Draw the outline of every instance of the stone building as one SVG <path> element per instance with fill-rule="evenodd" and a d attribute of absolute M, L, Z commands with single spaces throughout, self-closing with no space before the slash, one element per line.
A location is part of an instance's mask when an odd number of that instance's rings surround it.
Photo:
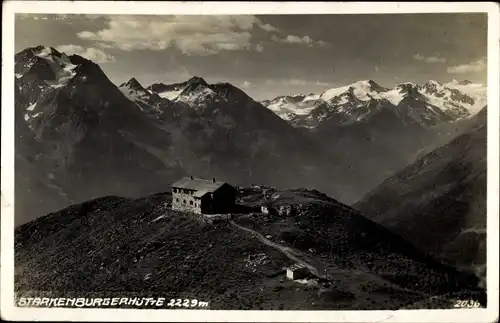
<path fill-rule="evenodd" d="M 229 213 L 233 211 L 235 207 L 235 203 L 236 189 L 227 183 L 218 181 L 214 177 L 211 181 L 192 177 L 183 177 L 172 185 L 172 209 L 174 210 L 191 212 L 199 214 L 218 214 Z"/>

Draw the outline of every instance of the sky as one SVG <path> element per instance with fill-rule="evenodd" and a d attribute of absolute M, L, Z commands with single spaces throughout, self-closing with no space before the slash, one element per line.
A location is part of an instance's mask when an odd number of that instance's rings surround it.
<path fill-rule="evenodd" d="M 346 85 L 361 80 L 371 79 L 383 86 L 390 87 L 403 82 L 423 83 L 431 79 L 444 83 L 455 79 L 486 83 L 487 29 L 487 15 L 482 13 L 414 14 L 284 15 L 211 16 L 107 15 L 61 15 L 17 14 L 15 25 L 15 52 L 39 45 L 51 46 L 68 54 L 78 54 L 98 63 L 110 79 L 118 85 L 134 76 L 145 87 L 156 82 L 171 83 L 184 81 L 193 76 L 203 77 L 209 83 L 230 82 L 258 100 L 271 99 L 279 95 L 303 93 L 319 93 L 329 88 Z"/>

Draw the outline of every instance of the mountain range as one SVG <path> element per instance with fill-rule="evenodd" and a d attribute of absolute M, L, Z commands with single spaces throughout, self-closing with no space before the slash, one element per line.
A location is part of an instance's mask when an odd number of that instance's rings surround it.
<path fill-rule="evenodd" d="M 329 166 L 319 145 L 229 83 L 209 85 L 201 78 L 195 77 L 185 82 L 183 90 L 175 100 L 170 100 L 144 88 L 134 78 L 118 87 L 112 83 L 98 65 L 77 55 L 68 56 L 52 48 L 38 46 L 25 50 L 15 55 L 16 117 L 16 158 L 21 160 L 17 174 L 34 174 L 19 180 L 16 190 L 19 208 L 16 220 L 21 223 L 74 202 L 109 194 L 128 196 L 140 196 L 166 188 L 181 175 L 187 173 L 209 178 L 214 177 L 237 184 L 255 182 L 294 187 L 304 185 L 326 189 L 332 178 L 325 171 Z M 39 199 L 44 195 L 54 196 L 50 199 Z"/>
<path fill-rule="evenodd" d="M 207 84 L 201 77 L 194 77 L 182 83 L 170 84 L 157 83 L 144 87 L 134 78 L 118 86 L 112 83 L 98 65 L 77 55 L 67 55 L 49 47 L 36 46 L 15 55 L 16 135 L 16 157 L 22 170 L 19 175 L 18 196 L 23 206 L 17 219 L 22 222 L 71 203 L 107 194 L 138 196 L 160 190 L 182 174 L 194 174 L 201 177 L 215 177 L 238 184 L 262 183 L 282 187 L 306 187 L 318 189 L 348 204 L 356 201 L 388 177 L 407 165 L 437 142 L 445 143 L 461 132 L 464 126 L 484 102 L 484 87 L 465 81 L 455 81 L 446 85 L 431 81 L 422 86 L 406 83 L 389 90 L 372 81 L 361 81 L 348 86 L 328 90 L 319 95 L 281 97 L 268 102 L 258 102 L 230 83 Z M 284 103 L 287 108 L 294 102 L 295 117 L 289 119 L 276 108 Z M 298 110 L 310 113 L 300 115 Z"/>
<path fill-rule="evenodd" d="M 424 126 L 433 126 L 446 122 L 455 121 L 473 116 L 479 112 L 486 104 L 486 87 L 481 84 L 476 84 L 466 80 L 462 81 L 453 80 L 452 82 L 444 84 L 431 80 L 422 85 L 411 83 L 401 83 L 390 89 L 381 86 L 372 80 L 364 80 L 342 87 L 329 89 L 320 94 L 297 95 L 281 96 L 261 102 L 283 119 L 288 121 L 294 126 L 315 129 L 327 126 L 338 125 L 348 125 L 365 122 L 386 111 L 396 114 L 404 121 L 409 124 L 414 123 Z"/>
<path fill-rule="evenodd" d="M 168 194 L 150 195 L 169 190 L 171 183 L 186 174 L 226 181 L 240 188 L 240 203 L 259 204 L 274 197 L 279 207 L 299 208 L 291 219 L 283 216 L 262 222 L 262 218 L 244 217 L 234 223 L 270 236 L 280 236 L 281 241 L 304 256 L 311 249 L 320 251 L 311 258 L 326 267 L 334 266 L 324 259 L 336 258 L 342 270 L 333 272 L 336 275 L 351 268 L 360 274 L 359 288 L 343 290 L 339 307 L 352 305 L 352 298 L 366 297 L 373 286 L 387 303 L 390 297 L 386 295 L 421 288 L 419 296 L 410 301 L 406 297 L 396 297 L 401 306 L 439 294 L 445 289 L 443 285 L 454 284 L 457 292 L 475 287 L 479 282 L 450 268 L 472 271 L 478 277 L 485 277 L 485 221 L 486 221 L 486 87 L 468 81 L 454 81 L 443 85 L 433 80 L 422 85 L 407 82 L 388 89 L 369 79 L 318 94 L 281 96 L 273 100 L 258 102 L 230 83 L 210 84 L 198 76 L 177 84 L 156 83 L 145 87 L 135 78 L 116 86 L 96 63 L 77 55 L 67 55 L 44 45 L 25 49 L 15 55 L 15 224 L 19 260 L 26 268 L 54 271 L 52 255 L 77 254 L 95 236 L 100 242 L 109 238 L 106 234 L 123 237 L 136 223 L 156 223 L 156 218 L 166 212 L 160 202 L 171 198 Z M 170 232 L 166 229 L 149 243 L 147 231 L 134 231 L 134 235 L 154 257 L 156 248 L 173 248 L 158 241 L 187 241 L 190 232 Z M 132 270 L 132 276 L 123 272 L 129 264 L 122 264 L 105 275 L 101 268 L 87 268 L 97 275 L 96 282 L 103 277 L 138 279 L 134 288 L 144 288 L 139 268 Z M 44 290 L 74 282 L 80 271 L 68 272 L 61 280 L 46 276 L 38 282 L 29 279 L 29 284 Z M 215 227 L 206 236 L 196 230 L 197 224 L 174 212 L 176 229 L 179 221 L 214 243 L 220 242 L 216 233 L 229 228 Z M 432 293 L 424 292 L 425 286 L 405 285 L 425 277 L 437 280 Z M 253 249 L 253 243 L 232 226 L 230 237 Z M 73 239 L 76 236 L 79 243 L 72 248 L 61 247 L 60 239 Z M 401 273 L 401 264 L 411 260 L 417 272 Z M 82 265 L 83 258 L 68 258 L 64 268 Z M 98 260 L 105 264 L 105 256 L 112 251 L 103 247 Z M 348 254 L 335 258 L 345 249 L 354 248 L 352 260 Z M 328 242 L 331 233 L 339 247 L 334 251 Z M 271 302 L 252 299 L 263 306 L 281 306 Z M 389 279 L 382 263 L 390 257 Z M 190 264 L 178 259 L 172 263 L 183 267 Z M 321 306 L 331 307 L 334 302 L 320 300 Z M 205 271 L 215 272 L 209 260 Z M 365 259 L 370 251 L 377 259 Z M 369 244 L 383 248 L 375 252 Z M 255 192 L 247 187 L 262 187 Z M 45 248 L 45 244 L 57 245 L 53 248 Z M 281 265 L 284 259 L 272 259 Z M 389 245 L 403 245 L 401 250 Z M 97 249 L 85 251 L 95 255 Z M 93 232 L 91 237 L 80 232 Z M 226 288 L 228 295 L 236 291 Z"/>

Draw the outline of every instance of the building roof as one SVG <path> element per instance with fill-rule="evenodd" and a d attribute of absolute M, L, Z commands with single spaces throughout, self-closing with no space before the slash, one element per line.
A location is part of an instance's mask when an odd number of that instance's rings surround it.
<path fill-rule="evenodd" d="M 292 271 L 299 270 L 297 269 L 305 268 L 306 266 L 302 264 L 297 264 L 299 263 L 295 264 L 287 268 L 288 269 Z"/>
<path fill-rule="evenodd" d="M 172 184 L 172 187 L 193 190 L 198 191 L 192 196 L 200 197 L 207 193 L 211 193 L 217 190 L 225 184 L 228 184 L 225 182 L 208 180 L 196 178 L 191 179 L 190 177 L 184 177 Z"/>

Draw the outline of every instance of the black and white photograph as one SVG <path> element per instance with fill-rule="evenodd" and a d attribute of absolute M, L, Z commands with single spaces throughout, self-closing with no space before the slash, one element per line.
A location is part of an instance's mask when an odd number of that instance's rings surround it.
<path fill-rule="evenodd" d="M 366 314 L 356 321 L 390 320 L 399 312 L 417 313 L 405 318 L 417 322 L 426 309 L 454 313 L 449 319 L 455 322 L 498 320 L 498 72 L 498 5 L 493 3 L 450 4 L 417 12 L 401 3 L 294 4 L 278 3 L 197 3 L 161 2 L 129 3 L 60 2 L 60 12 L 53 0 L 31 6 L 29 2 L 11 1 L 5 6 L 10 16 L 2 51 L 2 318 L 36 317 L 37 309 L 56 320 L 58 311 L 95 313 L 91 320 L 114 319 L 100 310 L 106 309 L 128 321 L 128 309 L 141 318 L 167 320 L 172 311 L 180 321 L 187 318 L 230 320 L 229 310 L 237 321 L 264 321 L 315 321 L 315 313 L 323 312 L 317 321 L 354 321 L 334 313 Z M 387 311 L 391 316 L 375 316 L 371 311 Z M 34 316 L 15 316 L 26 309 Z"/>

